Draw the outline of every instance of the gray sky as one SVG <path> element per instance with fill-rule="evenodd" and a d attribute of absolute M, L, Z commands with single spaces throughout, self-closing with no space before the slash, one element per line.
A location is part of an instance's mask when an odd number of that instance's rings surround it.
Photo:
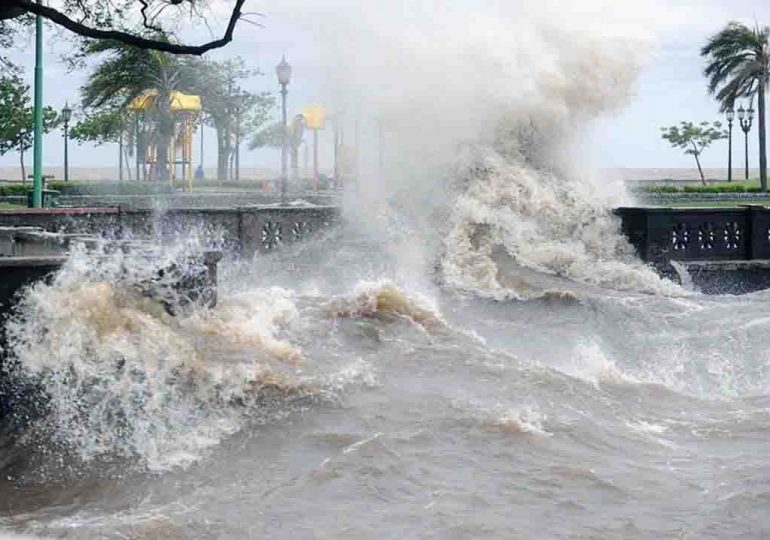
<path fill-rule="evenodd" d="M 471 18 L 476 11 L 491 14 L 505 24 L 510 16 L 512 26 L 516 17 L 512 4 L 547 4 L 551 17 L 571 19 L 574 25 L 589 24 L 613 34 L 643 35 L 648 38 L 649 59 L 638 76 L 635 95 L 622 110 L 603 115 L 592 124 L 585 137 L 585 145 L 593 163 L 600 167 L 693 167 L 692 158 L 670 148 L 660 138 L 658 127 L 677 123 L 681 120 L 721 120 L 716 105 L 706 92 L 698 50 L 708 36 L 732 19 L 770 24 L 770 4 L 765 0 L 642 0 L 638 1 L 580 0 L 550 0 L 516 2 L 467 0 L 399 0 L 369 9 L 365 3 L 339 0 L 316 2 L 297 0 L 251 0 L 246 10 L 265 13 L 263 29 L 241 23 L 231 46 L 215 53 L 213 57 L 242 56 L 252 67 L 259 67 L 267 75 L 255 77 L 244 84 L 251 91 L 275 91 L 274 67 L 284 52 L 294 67 L 294 75 L 290 89 L 290 117 L 300 106 L 328 99 L 330 74 L 335 70 L 334 63 L 346 60 L 329 55 L 329 42 L 334 42 L 338 51 L 358 46 L 350 28 L 378 28 L 380 40 L 387 40 L 389 28 L 402 28 L 406 25 L 418 32 L 449 12 Z M 88 73 L 68 73 L 57 58 L 68 49 L 62 31 L 47 30 L 45 93 L 47 103 L 60 109 L 66 101 L 77 104 L 79 87 Z M 92 167 L 114 165 L 116 150 L 111 146 L 97 148 L 72 144 L 71 165 Z M 241 165 L 275 167 L 278 162 L 277 151 L 264 150 L 256 152 L 243 151 Z M 63 153 L 60 133 L 51 133 L 45 139 L 45 165 L 60 165 Z M 27 68 L 26 75 L 31 84 L 33 61 L 33 42 L 19 43 L 12 55 Z M 704 154 L 704 167 L 724 167 L 728 144 L 720 142 Z M 742 163 L 742 133 L 735 129 L 735 166 Z M 0 156 L 0 166 L 17 166 L 18 155 Z M 205 165 L 214 166 L 214 145 L 207 144 Z M 191 38 L 206 38 L 200 27 L 183 33 Z M 322 145 L 328 155 L 328 133 L 322 133 Z M 750 136 L 751 151 L 754 156 L 756 130 Z M 213 144 L 213 132 L 207 129 L 204 137 Z"/>

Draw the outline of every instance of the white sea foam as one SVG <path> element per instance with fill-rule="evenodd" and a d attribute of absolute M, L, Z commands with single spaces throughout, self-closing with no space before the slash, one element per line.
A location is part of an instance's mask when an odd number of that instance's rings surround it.
<path fill-rule="evenodd" d="M 49 400 L 49 413 L 41 427 L 85 461 L 104 456 L 136 458 L 152 471 L 188 465 L 200 457 L 202 450 L 218 443 L 225 436 L 240 429 L 250 405 L 257 402 L 262 394 L 281 397 L 313 392 L 299 379 L 305 363 L 301 349 L 279 335 L 291 326 L 298 315 L 291 293 L 282 289 L 256 289 L 223 298 L 215 309 L 196 308 L 175 316 L 169 315 L 159 301 L 146 297 L 131 286 L 142 272 L 153 273 L 146 260 L 132 260 L 124 254 L 94 256 L 76 252 L 51 285 L 39 283 L 30 289 L 20 305 L 19 316 L 8 324 L 10 352 L 17 358 L 28 375 L 41 382 Z M 107 268 L 121 269 L 120 274 L 108 275 Z"/>
<path fill-rule="evenodd" d="M 342 31 L 332 36 L 324 32 L 318 55 L 330 61 L 329 103 L 340 112 L 338 120 L 343 129 L 355 128 L 360 137 L 359 178 L 346 199 L 349 218 L 383 240 L 383 249 L 399 261 L 399 272 L 418 282 L 433 269 L 438 255 L 443 282 L 453 288 L 502 299 L 528 295 L 500 278 L 500 263 L 489 252 L 499 246 L 510 260 L 527 268 L 605 287 L 680 295 L 681 290 L 642 264 L 619 231 L 619 220 L 612 215 L 612 208 L 627 201 L 622 183 L 601 179 L 585 161 L 582 140 L 596 118 L 620 110 L 634 93 L 637 74 L 647 61 L 654 46 L 645 26 L 654 10 L 648 1 L 617 9 L 617 3 L 593 0 L 579 3 L 558 2 L 520 3 L 478 2 L 473 8 L 451 5 L 440 9 L 428 1 L 379 8 L 370 2 L 345 10 L 345 17 L 334 16 L 328 26 Z M 330 13 L 309 7 L 302 22 L 324 20 Z M 620 26 L 596 24 L 595 13 L 618 18 Z"/>

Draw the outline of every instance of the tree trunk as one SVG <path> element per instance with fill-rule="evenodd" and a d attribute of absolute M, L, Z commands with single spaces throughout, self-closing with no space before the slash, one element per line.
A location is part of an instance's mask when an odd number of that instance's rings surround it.
<path fill-rule="evenodd" d="M 124 146 L 123 145 L 123 137 L 122 126 L 119 136 L 119 180 L 121 183 L 123 180 L 123 159 L 124 155 L 123 150 Z"/>
<path fill-rule="evenodd" d="M 24 161 L 24 150 L 23 145 L 20 145 L 19 149 L 20 155 L 20 160 L 22 179 L 22 183 L 26 185 L 26 173 Z"/>
<path fill-rule="evenodd" d="M 290 151 L 291 164 L 292 174 L 292 180 L 297 184 L 299 180 L 299 145 L 293 145 Z"/>
<path fill-rule="evenodd" d="M 168 160 L 169 144 L 167 139 L 162 134 L 156 147 L 156 180 L 164 181 L 168 181 L 169 177 L 169 165 Z"/>
<path fill-rule="evenodd" d="M 227 180 L 228 176 L 229 151 L 228 147 L 226 130 L 221 126 L 215 126 L 217 135 L 217 148 L 218 152 L 217 157 L 217 178 L 218 182 L 223 182 Z"/>
<path fill-rule="evenodd" d="M 759 184 L 762 188 L 762 191 L 767 191 L 767 138 L 765 132 L 765 87 L 766 81 L 759 81 L 759 91 L 757 96 L 757 100 L 759 112 Z"/>
<path fill-rule="evenodd" d="M 229 181 L 234 181 L 235 179 L 235 152 L 231 152 L 229 155 Z"/>
<path fill-rule="evenodd" d="M 699 153 L 694 143 L 693 144 L 693 155 L 696 161 L 696 162 L 701 180 L 702 183 L 705 187 L 707 184 L 702 169 L 699 159 Z"/>
<path fill-rule="evenodd" d="M 130 159 L 129 146 L 125 145 L 127 146 L 124 146 L 124 158 L 127 165 L 126 169 L 128 177 L 129 182 L 133 181 L 132 180 L 132 175 L 130 163 Z"/>
<path fill-rule="evenodd" d="M 156 100 L 157 122 L 158 135 L 157 140 L 156 151 L 157 179 L 164 181 L 170 180 L 169 161 L 169 150 L 174 136 L 175 126 L 175 119 L 170 108 L 170 96 L 173 88 L 162 85 Z"/>

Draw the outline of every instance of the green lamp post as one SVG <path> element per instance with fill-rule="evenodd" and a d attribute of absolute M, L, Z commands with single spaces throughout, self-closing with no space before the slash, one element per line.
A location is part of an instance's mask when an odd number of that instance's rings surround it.
<path fill-rule="evenodd" d="M 61 112 L 61 116 L 64 124 L 64 177 L 64 181 L 69 181 L 69 166 L 68 151 L 69 129 L 69 124 L 72 114 L 72 109 L 66 103 Z M 121 171 L 122 173 L 122 166 Z"/>
<path fill-rule="evenodd" d="M 42 171 L 43 129 L 43 60 L 42 56 L 43 44 L 42 36 L 43 32 L 42 16 L 36 14 L 36 55 L 34 77 L 34 139 L 33 162 L 33 207 L 38 208 L 42 207 L 43 176 Z M 37 4 L 42 4 L 42 0 L 37 0 Z"/>

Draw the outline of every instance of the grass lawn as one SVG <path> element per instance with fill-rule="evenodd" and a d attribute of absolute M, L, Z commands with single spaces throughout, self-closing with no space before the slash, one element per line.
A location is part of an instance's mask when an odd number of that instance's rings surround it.
<path fill-rule="evenodd" d="M 737 180 L 735 179 L 731 182 L 724 181 L 720 182 L 709 182 L 707 187 L 721 187 L 742 186 L 745 188 L 756 188 L 760 187 L 759 180 L 758 178 L 751 178 L 748 180 Z"/>
<path fill-rule="evenodd" d="M 705 194 L 718 193 L 754 193 L 760 196 L 767 196 L 767 194 L 761 192 L 758 178 L 752 178 L 748 180 L 735 180 L 731 182 L 723 181 L 712 181 L 705 185 L 693 182 L 682 185 L 662 184 L 657 184 L 645 186 L 637 189 L 643 192 L 664 194 L 669 193 L 675 194 L 680 193 L 701 193 Z"/>
<path fill-rule="evenodd" d="M 664 206 L 666 208 L 670 208 L 674 209 L 681 208 L 735 208 L 748 205 L 757 205 L 767 207 L 767 201 L 755 201 L 744 199 L 738 200 L 708 201 L 698 201 L 677 203 Z"/>

